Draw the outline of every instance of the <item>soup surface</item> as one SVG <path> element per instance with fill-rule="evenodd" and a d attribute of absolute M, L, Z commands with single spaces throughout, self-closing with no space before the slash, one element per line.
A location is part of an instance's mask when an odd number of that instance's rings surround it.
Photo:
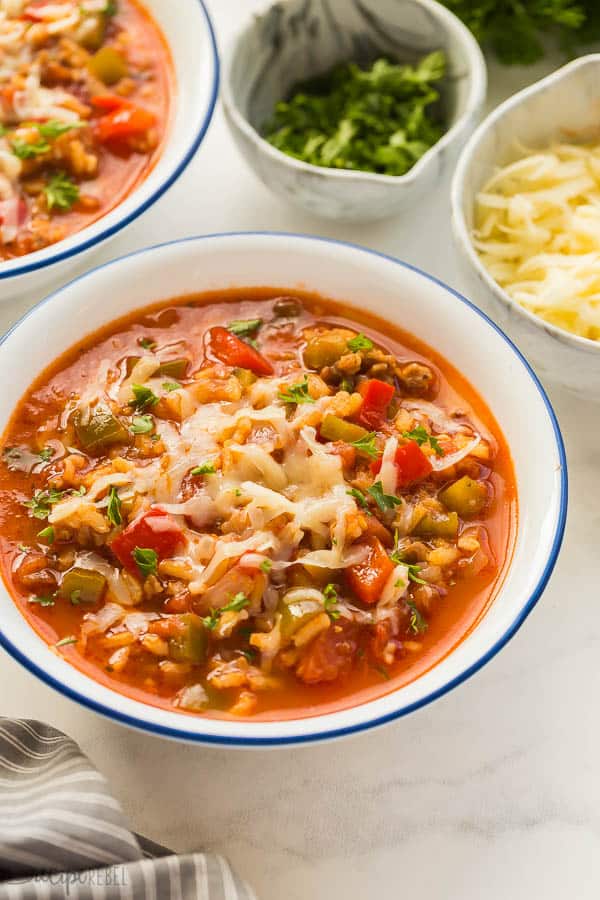
<path fill-rule="evenodd" d="M 0 0 L 0 261 L 28 254 L 57 242 L 101 217 L 121 202 L 148 173 L 157 156 L 167 125 L 172 77 L 169 51 L 155 22 L 134 0 Z"/>
<path fill-rule="evenodd" d="M 0 550 L 5 582 L 26 618 L 56 652 L 100 682 L 145 702 L 194 714 L 272 718 L 307 716 L 363 702 L 410 682 L 443 658 L 467 635 L 485 611 L 510 559 L 516 523 L 516 494 L 510 454 L 490 412 L 466 381 L 432 350 L 390 324 L 321 298 L 266 289 L 184 298 L 136 313 L 83 340 L 42 375 L 21 401 L 6 432 L 0 470 Z"/>

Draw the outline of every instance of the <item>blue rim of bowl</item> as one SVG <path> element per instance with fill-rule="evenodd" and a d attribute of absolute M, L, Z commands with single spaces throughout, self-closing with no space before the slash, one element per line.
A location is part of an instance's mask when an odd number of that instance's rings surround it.
<path fill-rule="evenodd" d="M 565 448 L 557 419 L 547 394 L 529 363 L 513 342 L 486 314 L 458 292 L 437 278 L 412 265 L 387 254 L 356 244 L 325 237 L 294 233 L 265 231 L 236 231 L 194 236 L 155 245 L 135 251 L 91 269 L 47 296 L 21 317 L 0 339 L 0 348 L 14 331 L 39 309 L 67 288 L 109 266 L 118 265 L 121 261 L 166 247 L 187 243 L 235 237 L 242 239 L 259 236 L 317 241 L 344 247 L 386 260 L 411 271 L 440 286 L 482 318 L 505 342 L 523 365 L 540 394 L 553 428 L 560 464 L 560 503 L 555 531 L 547 562 L 536 586 L 509 627 L 477 661 L 444 685 L 422 698 L 389 713 L 348 726 L 292 736 L 272 737 L 233 737 L 197 733 L 181 728 L 158 725 L 115 710 L 82 694 L 59 681 L 21 652 L 4 633 L 0 622 L 0 645 L 18 662 L 48 685 L 76 702 L 112 720 L 141 731 L 190 743 L 205 745 L 244 747 L 279 746 L 322 742 L 374 728 L 403 717 L 429 704 L 466 681 L 494 657 L 517 632 L 540 598 L 556 564 L 564 534 L 568 502 L 568 478 Z"/>
<path fill-rule="evenodd" d="M 177 180 L 188 166 L 202 143 L 213 117 L 219 90 L 220 78 L 220 63 L 215 33 L 212 21 L 203 0 L 196 0 L 204 16 L 208 33 L 213 65 L 213 81 L 206 111 L 197 133 L 185 154 L 175 168 L 147 199 L 142 202 L 128 215 L 94 237 L 88 239 L 68 250 L 60 251 L 46 259 L 24 264 L 17 268 L 3 272 L 0 266 L 0 280 L 13 278 L 54 265 L 102 243 L 130 224 L 155 204 Z M 61 247 L 59 241 L 57 248 Z"/>

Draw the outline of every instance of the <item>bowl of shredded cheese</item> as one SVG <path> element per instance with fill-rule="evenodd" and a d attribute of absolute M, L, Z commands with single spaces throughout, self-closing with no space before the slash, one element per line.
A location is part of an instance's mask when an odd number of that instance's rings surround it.
<path fill-rule="evenodd" d="M 580 393 L 600 395 L 600 53 L 580 58 L 505 101 L 484 121 L 469 142 L 455 172 L 452 189 L 453 225 L 456 242 L 473 282 L 473 298 L 509 331 L 546 377 Z"/>

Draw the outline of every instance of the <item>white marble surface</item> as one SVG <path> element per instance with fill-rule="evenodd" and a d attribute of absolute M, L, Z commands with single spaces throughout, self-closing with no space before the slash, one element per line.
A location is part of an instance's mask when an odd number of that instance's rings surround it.
<path fill-rule="evenodd" d="M 40 684 L 3 653 L 0 657 L 0 714 L 43 718 L 73 735 L 109 779 L 134 828 L 178 850 L 208 848 L 228 855 L 241 873 L 253 883 L 261 900 L 394 900 L 402 896 L 431 900 L 532 900 L 586 900 L 600 896 L 599 719 L 596 691 L 600 688 L 598 649 L 600 645 L 598 546 L 600 541 L 598 409 L 553 390 L 552 396 L 566 438 L 571 478 L 571 504 L 566 538 L 559 564 L 542 600 L 513 641 L 476 677 L 438 702 L 395 724 L 344 742 L 295 750 L 240 752 L 181 746 L 135 733 L 96 717 Z M 298 213 L 270 195 L 245 167 L 229 139 L 220 110 L 194 164 L 164 200 L 111 247 L 104 257 L 167 238 L 219 230 L 268 228 L 312 232 L 353 240 L 400 256 L 461 287 L 450 236 L 447 188 L 405 218 L 365 228 L 335 226 Z M 211 0 L 210 5 L 222 46 L 236 18 L 252 5 L 251 0 Z M 533 72 L 492 70 L 492 97 L 498 99 L 534 77 Z M 0 307 L 0 327 L 7 327 L 27 304 Z M 523 439 L 532 442 L 533 452 L 543 452 L 523 422 Z"/>

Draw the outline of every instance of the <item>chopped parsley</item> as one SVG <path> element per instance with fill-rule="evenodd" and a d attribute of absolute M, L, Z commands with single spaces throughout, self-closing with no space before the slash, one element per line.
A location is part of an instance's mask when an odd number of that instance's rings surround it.
<path fill-rule="evenodd" d="M 213 463 L 204 463 L 192 469 L 190 473 L 193 476 L 199 476 L 209 474 L 216 474 L 216 469 Z"/>
<path fill-rule="evenodd" d="M 115 527 L 122 524 L 122 504 L 116 488 L 112 486 L 109 491 L 108 500 L 107 514 L 109 522 Z"/>
<path fill-rule="evenodd" d="M 148 338 L 142 338 L 138 339 L 138 345 L 145 349 L 152 351 L 156 348 L 156 343 L 152 339 Z"/>
<path fill-rule="evenodd" d="M 77 643 L 77 638 L 72 635 L 64 638 L 58 641 L 53 647 L 58 648 L 65 646 Z"/>
<path fill-rule="evenodd" d="M 25 507 L 31 510 L 31 515 L 36 518 L 41 519 L 46 519 L 50 512 L 52 506 L 62 500 L 66 494 L 82 495 L 86 492 L 83 487 L 79 491 L 75 490 L 59 491 L 51 487 L 48 491 L 36 490 L 32 499 L 23 503 Z"/>
<path fill-rule="evenodd" d="M 236 612 L 240 611 L 244 608 L 249 605 L 249 599 L 241 591 L 232 598 L 229 603 L 215 610 L 211 611 L 210 615 L 203 618 L 203 622 L 206 628 L 210 630 L 214 630 L 222 614 L 229 611 Z"/>
<path fill-rule="evenodd" d="M 279 391 L 278 398 L 284 402 L 292 404 L 315 403 L 314 399 L 310 396 L 309 389 L 308 378 L 305 374 L 303 381 L 286 387 L 283 391 Z"/>
<path fill-rule="evenodd" d="M 146 577 L 157 574 L 158 562 L 158 555 L 156 551 L 150 548 L 144 548 L 136 547 L 133 551 L 133 556 L 137 566 L 142 576 Z"/>
<path fill-rule="evenodd" d="M 54 450 L 50 447 L 45 447 L 37 454 L 44 462 L 48 462 L 54 455 Z"/>
<path fill-rule="evenodd" d="M 172 392 L 181 388 L 181 384 L 177 382 L 171 382 L 167 381 L 162 383 L 162 388 L 168 392 Z"/>
<path fill-rule="evenodd" d="M 381 455 L 381 451 L 377 447 L 375 443 L 376 432 L 371 432 L 363 437 L 351 442 L 351 445 L 359 452 L 372 459 L 376 459 Z"/>
<path fill-rule="evenodd" d="M 261 562 L 261 563 L 259 567 L 261 571 L 267 574 L 272 570 L 272 564 L 271 560 L 267 559 L 266 559 Z"/>
<path fill-rule="evenodd" d="M 417 443 L 418 446 L 428 443 L 435 452 L 437 456 L 444 456 L 445 453 L 438 440 L 426 430 L 423 426 L 419 425 L 411 431 L 402 432 L 402 436 Z"/>
<path fill-rule="evenodd" d="M 359 333 L 358 335 L 347 342 L 348 349 L 354 352 L 362 350 L 372 350 L 374 345 L 373 342 L 362 333 Z"/>
<path fill-rule="evenodd" d="M 154 421 L 151 415 L 139 415 L 137 416 L 133 416 L 130 431 L 134 434 L 147 434 L 153 431 L 154 427 Z"/>
<path fill-rule="evenodd" d="M 76 606 L 80 605 L 81 601 L 81 589 L 77 589 L 72 591 L 70 595 L 70 601 L 72 605 Z"/>
<path fill-rule="evenodd" d="M 390 680 L 390 675 L 387 669 L 383 665 L 379 664 L 373 667 L 375 671 L 376 671 L 381 675 L 384 680 Z"/>
<path fill-rule="evenodd" d="M 45 595 L 43 596 L 36 596 L 28 598 L 28 602 L 32 604 L 36 604 L 42 607 L 51 607 L 55 605 L 55 599 L 53 595 Z"/>
<path fill-rule="evenodd" d="M 33 159 L 50 151 L 51 148 L 49 143 L 43 139 L 33 143 L 29 143 L 17 138 L 11 144 L 13 154 L 22 160 Z"/>
<path fill-rule="evenodd" d="M 57 172 L 44 187 L 47 205 L 49 210 L 56 208 L 63 211 L 69 210 L 79 198 L 79 186 L 63 172 Z"/>
<path fill-rule="evenodd" d="M 52 140 L 57 138 L 71 130 L 85 127 L 86 123 L 81 121 L 66 122 L 56 119 L 51 119 L 46 122 L 35 124 L 40 135 L 44 138 Z"/>
<path fill-rule="evenodd" d="M 55 534 L 53 526 L 48 526 L 39 532 L 37 536 L 41 539 L 46 540 L 49 544 L 53 543 L 55 538 Z"/>
<path fill-rule="evenodd" d="M 397 496 L 384 493 L 382 483 L 381 481 L 377 481 L 366 491 L 375 501 L 380 510 L 383 512 L 393 509 L 401 504 L 402 500 Z"/>
<path fill-rule="evenodd" d="M 156 405 L 159 401 L 159 399 L 150 388 L 144 385 L 136 384 L 132 384 L 131 388 L 134 396 L 134 400 L 130 401 L 130 405 L 135 407 L 139 411 L 141 412 Z"/>
<path fill-rule="evenodd" d="M 413 634 L 418 634 L 422 633 L 427 629 L 428 625 L 427 621 L 420 612 L 413 601 L 408 601 L 407 605 L 410 611 L 409 628 Z"/>
<path fill-rule="evenodd" d="M 366 498 L 364 494 L 360 490 L 355 488 L 350 488 L 346 493 L 351 496 L 356 500 L 357 504 L 360 508 L 368 508 L 368 503 Z"/>
<path fill-rule="evenodd" d="M 229 323 L 227 327 L 227 330 L 239 337 L 248 337 L 257 331 L 263 323 L 263 321 L 260 317 L 255 319 L 243 320 L 236 320 Z"/>
<path fill-rule="evenodd" d="M 337 606 L 338 598 L 336 589 L 333 583 L 328 583 L 323 590 L 324 604 L 324 610 L 332 621 L 336 621 L 340 616 L 340 612 Z"/>

